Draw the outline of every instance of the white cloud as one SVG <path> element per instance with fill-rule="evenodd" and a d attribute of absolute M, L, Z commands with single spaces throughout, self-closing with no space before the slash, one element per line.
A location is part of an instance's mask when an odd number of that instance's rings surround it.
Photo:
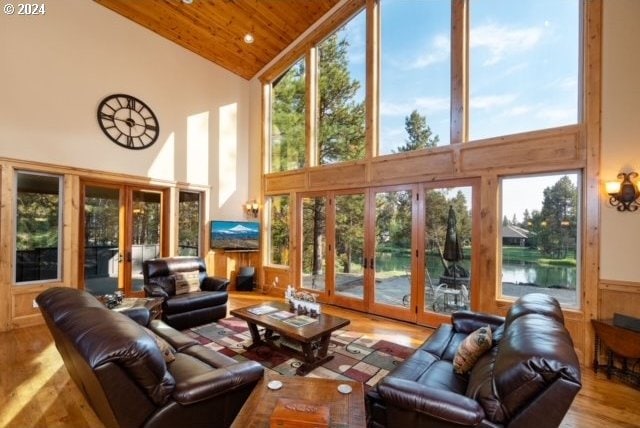
<path fill-rule="evenodd" d="M 413 110 L 417 110 L 422 114 L 431 114 L 440 111 L 448 111 L 450 107 L 449 99 L 444 97 L 419 97 L 404 103 L 381 102 L 380 107 L 380 116 L 408 116 Z"/>
<path fill-rule="evenodd" d="M 552 123 L 557 126 L 557 124 L 564 124 L 575 123 L 576 119 L 576 108 L 570 108 L 554 107 L 556 108 L 545 107 L 544 109 L 540 109 L 537 113 L 536 116 L 544 120 Z"/>
<path fill-rule="evenodd" d="M 540 27 L 514 28 L 493 24 L 485 24 L 477 27 L 473 29 L 470 39 L 470 45 L 472 49 L 486 49 L 488 52 L 488 57 L 482 64 L 486 66 L 495 64 L 499 62 L 506 56 L 513 53 L 529 50 L 538 44 L 542 37 L 544 29 Z"/>
<path fill-rule="evenodd" d="M 490 109 L 505 106 L 512 103 L 517 97 L 515 94 L 505 94 L 501 95 L 475 96 L 471 96 L 470 103 L 471 109 Z"/>
<path fill-rule="evenodd" d="M 426 51 L 414 58 L 402 63 L 401 68 L 408 70 L 423 69 L 433 64 L 448 61 L 450 57 L 450 40 L 448 36 L 443 34 L 439 34 L 434 37 L 429 47 L 427 47 Z"/>

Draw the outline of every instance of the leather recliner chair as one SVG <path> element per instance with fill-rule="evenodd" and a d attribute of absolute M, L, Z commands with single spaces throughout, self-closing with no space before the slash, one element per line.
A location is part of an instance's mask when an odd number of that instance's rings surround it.
<path fill-rule="evenodd" d="M 162 318 L 166 323 L 175 328 L 181 330 L 211 322 L 227 316 L 228 288 L 229 280 L 225 278 L 207 276 L 205 261 L 198 257 L 170 257 L 147 260 L 143 262 L 144 291 L 147 297 L 160 297 L 164 299 L 162 307 Z M 199 290 L 176 295 L 176 274 L 194 273 L 198 272 Z"/>
<path fill-rule="evenodd" d="M 264 369 L 259 363 L 252 361 L 240 362 L 203 346 L 194 339 L 172 328 L 160 320 L 153 320 L 147 325 L 148 330 L 123 313 L 110 310 L 89 293 L 67 287 L 53 287 L 39 294 L 36 299 L 46 323 L 70 375 L 97 415 L 107 427 L 229 427 L 258 381 L 263 377 Z M 170 361 L 160 348 L 161 339 L 169 345 L 174 359 Z M 148 312 L 146 317 L 135 316 L 142 322 L 149 319 Z"/>

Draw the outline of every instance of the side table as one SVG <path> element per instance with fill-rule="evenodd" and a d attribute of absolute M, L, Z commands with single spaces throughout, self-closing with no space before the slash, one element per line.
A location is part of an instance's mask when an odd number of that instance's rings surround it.
<path fill-rule="evenodd" d="M 611 378 L 612 374 L 620 376 L 622 380 L 629 381 L 636 386 L 640 386 L 640 374 L 629 369 L 627 365 L 627 359 L 640 359 L 640 332 L 635 331 L 617 326 L 613 324 L 613 320 L 609 319 L 607 320 L 592 320 L 592 324 L 595 330 L 595 354 L 593 366 L 596 373 L 600 367 L 606 369 L 607 378 Z M 605 345 L 607 356 L 607 364 L 602 366 L 599 362 L 600 344 Z M 622 369 L 614 368 L 614 356 L 622 358 Z"/>

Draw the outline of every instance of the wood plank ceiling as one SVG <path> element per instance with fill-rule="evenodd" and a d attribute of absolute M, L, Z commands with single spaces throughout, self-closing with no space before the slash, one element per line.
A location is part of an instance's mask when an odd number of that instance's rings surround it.
<path fill-rule="evenodd" d="M 246 79 L 250 79 L 308 28 L 334 6 L 340 0 L 194 0 L 190 5 L 178 0 L 94 0 L 100 4 L 238 75 Z M 244 37 L 248 32 L 254 36 L 254 41 L 251 45 L 244 42 Z"/>

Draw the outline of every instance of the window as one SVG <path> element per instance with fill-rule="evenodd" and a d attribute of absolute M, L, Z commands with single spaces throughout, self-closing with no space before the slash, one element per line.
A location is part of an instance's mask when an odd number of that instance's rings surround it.
<path fill-rule="evenodd" d="M 542 129 L 578 123 L 578 98 L 580 37 L 580 0 L 539 0 L 526 2 L 507 0 L 471 0 L 470 5 L 470 70 L 469 74 L 470 98 L 469 136 L 471 140 Z"/>
<path fill-rule="evenodd" d="M 562 305 L 575 307 L 579 305 L 578 275 L 580 264 L 578 237 L 580 213 L 579 173 L 571 172 L 564 174 L 503 178 L 502 186 L 502 295 L 516 298 L 530 292 L 540 292 L 549 294 L 557 298 Z"/>
<path fill-rule="evenodd" d="M 290 220 L 289 205 L 289 195 L 280 195 L 278 196 L 272 196 L 268 198 L 268 204 L 269 212 L 268 217 L 269 221 L 268 250 L 268 263 L 278 265 L 289 265 L 289 249 L 290 231 L 289 224 Z"/>
<path fill-rule="evenodd" d="M 62 177 L 50 175 L 22 172 L 16 172 L 17 187 L 16 200 L 15 283 L 21 283 L 61 279 L 62 219 Z"/>
<path fill-rule="evenodd" d="M 410 1 L 402 0 L 381 0 L 380 103 L 379 107 L 380 139 L 378 154 L 382 155 L 450 144 L 451 66 L 451 0 Z"/>
<path fill-rule="evenodd" d="M 365 154 L 365 105 L 366 45 L 366 12 L 362 11 L 342 27 L 318 45 L 318 111 L 317 115 L 318 131 L 317 141 L 319 164 L 327 164 L 344 161 L 363 159 Z"/>
<path fill-rule="evenodd" d="M 275 172 L 292 170 L 304 167 L 306 160 L 305 117 L 306 107 L 305 63 L 303 58 L 297 62 L 286 72 L 272 84 L 271 129 L 271 153 L 270 172 Z"/>
<path fill-rule="evenodd" d="M 178 218 L 178 255 L 183 256 L 199 256 L 201 219 L 200 193 L 195 192 L 179 191 Z"/>

